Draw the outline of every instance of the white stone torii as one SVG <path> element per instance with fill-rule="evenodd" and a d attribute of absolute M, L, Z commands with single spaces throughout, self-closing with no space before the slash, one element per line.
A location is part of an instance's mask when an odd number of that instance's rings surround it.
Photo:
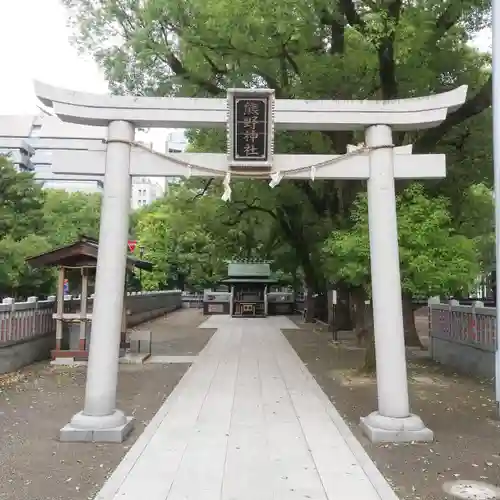
<path fill-rule="evenodd" d="M 226 99 L 159 98 L 100 96 L 60 89 L 36 82 L 35 86 L 37 97 L 65 122 L 93 127 L 107 127 L 106 141 L 90 132 L 84 138 L 76 129 L 72 138 L 65 134 L 60 148 L 52 147 L 54 173 L 68 174 L 105 175 L 100 232 L 100 245 L 96 281 L 96 299 L 94 307 L 84 409 L 61 430 L 61 439 L 68 441 L 122 441 L 131 429 L 132 419 L 116 408 L 116 390 L 128 220 L 131 175 L 183 176 L 189 171 L 193 176 L 227 176 L 227 155 L 199 154 L 158 155 L 134 144 L 135 127 L 193 128 L 226 126 L 228 113 Z M 292 130 L 365 130 L 366 152 L 347 157 L 341 162 L 333 155 L 275 155 L 271 175 L 281 173 L 290 178 L 311 178 L 308 169 L 291 172 L 297 166 L 310 167 L 325 159 L 326 165 L 317 170 L 315 177 L 325 179 L 367 179 L 374 322 L 377 368 L 378 410 L 361 419 L 362 429 L 372 441 L 427 441 L 433 439 L 433 434 L 418 417 L 410 412 L 403 327 L 394 178 L 436 178 L 445 176 L 445 155 L 410 155 L 408 150 L 394 151 L 392 130 L 405 131 L 434 127 L 444 121 L 449 111 L 457 109 L 465 100 L 467 90 L 465 86 L 447 93 L 421 98 L 392 101 L 328 101 L 276 100 L 274 122 L 277 129 Z M 51 133 L 42 126 L 39 147 Z"/>

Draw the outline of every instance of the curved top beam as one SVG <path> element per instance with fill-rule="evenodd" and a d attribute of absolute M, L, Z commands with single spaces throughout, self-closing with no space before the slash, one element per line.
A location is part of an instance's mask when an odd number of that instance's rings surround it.
<path fill-rule="evenodd" d="M 131 121 L 137 127 L 182 128 L 202 128 L 225 127 L 227 119 L 227 100 L 218 98 L 162 98 L 100 95 L 62 89 L 35 81 L 35 94 L 46 106 L 53 107 L 55 112 L 62 120 L 83 125 L 106 126 L 112 121 L 117 120 Z M 448 92 L 424 97 L 387 101 L 365 100 L 361 101 L 303 100 L 277 99 L 275 109 L 275 128 L 289 130 L 351 130 L 362 129 L 374 124 L 388 124 L 395 130 L 410 130 L 433 127 L 444 121 L 448 112 L 456 109 L 464 103 L 467 95 L 467 85 Z"/>

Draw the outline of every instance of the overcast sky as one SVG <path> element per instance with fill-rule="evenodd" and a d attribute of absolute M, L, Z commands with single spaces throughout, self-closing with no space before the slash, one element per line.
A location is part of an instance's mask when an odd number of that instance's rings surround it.
<path fill-rule="evenodd" d="M 59 0 L 0 0 L 0 65 L 2 72 L 0 80 L 0 114 L 32 114 L 37 112 L 36 106 L 37 102 L 32 89 L 33 78 L 51 84 L 70 89 L 98 93 L 106 92 L 107 86 L 103 76 L 91 60 L 79 56 L 69 43 L 70 30 L 66 26 L 66 12 Z M 491 34 L 487 32 L 478 37 L 477 45 L 485 51 L 491 46 Z"/>

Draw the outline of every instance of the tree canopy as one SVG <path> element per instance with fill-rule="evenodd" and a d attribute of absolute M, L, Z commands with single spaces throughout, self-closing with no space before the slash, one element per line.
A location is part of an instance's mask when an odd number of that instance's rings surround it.
<path fill-rule="evenodd" d="M 153 273 L 146 273 L 142 276 L 145 289 L 161 289 L 171 286 L 180 288 L 189 287 L 199 288 L 216 282 L 217 277 L 221 278 L 224 268 L 224 253 L 219 252 L 223 247 L 207 229 L 217 212 L 217 206 L 212 197 L 202 197 L 197 200 L 197 209 L 189 208 L 189 200 L 196 195 L 184 186 L 171 190 L 168 197 L 141 211 L 137 216 L 135 232 L 139 244 L 144 250 L 144 258 L 154 264 Z"/>
<path fill-rule="evenodd" d="M 414 143 L 415 153 L 441 151 L 449 154 L 448 180 L 426 184 L 426 189 L 435 196 L 445 195 L 450 201 L 450 211 L 454 216 L 459 212 L 469 185 L 481 183 L 491 187 L 489 131 L 491 115 L 483 112 L 491 106 L 490 58 L 471 47 L 470 42 L 478 31 L 490 23 L 490 2 L 486 0 L 423 0 L 376 2 L 369 0 L 306 1 L 296 0 L 280 5 L 270 0 L 151 0 L 147 2 L 104 0 L 64 0 L 72 10 L 77 43 L 82 50 L 93 55 L 105 71 L 113 93 L 156 96 L 222 96 L 229 87 L 274 87 L 278 98 L 329 99 L 390 99 L 420 96 L 449 90 L 463 84 L 470 86 L 468 101 L 437 128 L 408 134 L 394 134 L 395 144 Z M 351 205 L 365 188 L 364 182 L 326 181 L 285 181 L 271 193 L 267 185 L 260 182 L 239 183 L 233 188 L 232 212 L 259 214 L 276 230 L 277 239 L 284 242 L 289 256 L 302 271 L 308 287 L 314 291 L 324 290 L 328 280 L 320 258 L 325 238 L 334 230 L 349 229 Z M 276 152 L 344 153 L 348 144 L 363 141 L 358 132 L 280 132 L 276 138 Z M 192 147 L 199 151 L 218 151 L 225 146 L 222 131 L 198 130 L 190 133 Z M 210 190 L 217 190 L 217 183 L 212 183 Z"/>
<path fill-rule="evenodd" d="M 217 285 L 218 281 L 227 275 L 227 261 L 236 258 L 276 259 L 281 270 L 280 277 L 284 282 L 293 283 L 298 270 L 289 264 L 286 253 L 280 257 L 280 251 L 283 247 L 283 242 L 276 236 L 277 230 L 274 225 L 266 223 L 268 216 L 260 212 L 242 213 L 221 201 L 219 190 L 209 191 L 200 188 L 195 181 L 171 187 L 168 196 L 137 212 L 134 218 L 134 234 L 144 251 L 143 257 L 153 263 L 155 267 L 153 273 L 143 273 L 142 280 L 145 288 L 154 289 L 172 286 L 198 290 Z"/>
<path fill-rule="evenodd" d="M 484 268 L 491 262 L 492 224 L 491 199 L 491 85 L 490 56 L 476 51 L 470 43 L 479 30 L 489 25 L 491 2 L 487 0 L 352 0 L 318 1 L 292 0 L 282 5 L 270 0 L 119 0 L 64 0 L 72 12 L 76 39 L 80 49 L 93 55 L 104 70 L 114 94 L 156 96 L 223 96 L 229 87 L 273 87 L 278 98 L 301 99 L 394 99 L 420 96 L 446 91 L 464 84 L 469 86 L 468 101 L 436 128 L 408 133 L 394 133 L 394 144 L 414 143 L 414 153 L 443 152 L 448 158 L 448 178 L 412 186 L 409 182 L 398 182 L 402 246 L 401 255 L 405 276 L 404 289 L 412 294 L 457 287 L 473 269 L 465 264 L 477 249 L 479 264 Z M 172 196 L 137 214 L 134 230 L 149 259 L 160 267 L 147 286 L 155 286 L 168 279 L 194 287 L 215 279 L 222 272 L 217 259 L 240 255 L 271 256 L 292 282 L 302 278 L 311 292 L 323 292 L 329 283 L 349 275 L 353 284 L 366 282 L 366 275 L 359 273 L 363 247 L 352 243 L 355 234 L 361 237 L 365 183 L 360 181 L 284 181 L 272 191 L 265 181 L 234 181 L 232 200 L 227 206 L 219 203 L 220 184 L 210 179 L 204 184 L 190 180 Z M 276 135 L 277 153 L 344 153 L 348 145 L 365 140 L 360 132 L 281 132 Z M 434 235 L 422 226 L 417 234 L 445 248 L 421 254 L 435 261 L 431 264 L 418 254 L 418 246 L 406 237 L 404 228 L 416 223 L 417 208 L 425 206 L 433 212 Z M 223 151 L 226 143 L 223 130 L 190 130 L 190 147 L 196 151 Z M 331 254 L 338 252 L 335 269 L 324 258 L 325 240 Z M 460 276 L 456 279 L 432 273 L 432 268 Z M 453 272 L 447 263 L 454 258 L 462 268 Z M 425 275 L 430 279 L 427 284 L 417 280 Z M 420 267 L 424 273 L 409 272 Z M 347 260 L 346 248 L 353 253 Z"/>
<path fill-rule="evenodd" d="M 41 227 L 41 219 L 43 203 L 43 194 L 40 186 L 34 182 L 32 174 L 25 172 L 17 172 L 7 158 L 0 156 L 0 238 L 4 238 L 8 235 L 16 239 L 22 238 L 31 233 L 36 233 Z"/>
<path fill-rule="evenodd" d="M 60 189 L 48 189 L 44 191 L 44 200 L 42 214 L 43 231 L 52 245 L 57 246 L 68 244 L 77 239 L 82 235 L 98 238 L 101 197 L 100 193 L 70 192 Z"/>
<path fill-rule="evenodd" d="M 0 157 L 0 296 L 25 297 L 32 295 L 51 295 L 54 291 L 55 277 L 53 269 L 33 269 L 26 264 L 25 259 L 73 241 L 82 233 L 97 237 L 100 211 L 100 196 L 96 194 L 71 193 L 61 190 L 44 190 L 35 180 L 32 173 L 17 172 L 6 158 Z"/>
<path fill-rule="evenodd" d="M 422 185 L 415 183 L 401 193 L 397 198 L 400 265 L 403 292 L 412 297 L 427 297 L 439 295 L 466 295 L 480 271 L 478 251 L 473 239 L 459 233 L 452 227 L 448 201 L 443 197 L 430 197 L 426 194 Z M 335 277 L 360 286 L 369 287 L 369 260 L 368 211 L 366 194 L 358 196 L 351 213 L 353 224 L 350 229 L 333 231 L 325 243 L 324 252 L 329 264 L 329 270 Z"/>

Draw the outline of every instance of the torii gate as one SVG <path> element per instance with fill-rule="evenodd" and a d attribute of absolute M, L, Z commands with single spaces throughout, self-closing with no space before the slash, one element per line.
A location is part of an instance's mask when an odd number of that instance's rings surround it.
<path fill-rule="evenodd" d="M 53 146 L 59 136 L 52 134 L 53 173 L 70 174 L 104 175 L 104 189 L 100 231 L 100 246 L 84 409 L 61 430 L 61 441 L 122 441 L 132 428 L 132 418 L 115 408 L 119 346 L 130 197 L 131 175 L 225 177 L 226 199 L 230 196 L 230 175 L 271 178 L 271 185 L 275 185 L 284 177 L 295 179 L 367 179 L 374 322 L 377 368 L 378 410 L 360 419 L 364 432 L 374 442 L 404 442 L 433 440 L 433 433 L 409 407 L 403 324 L 394 178 L 441 178 L 445 176 L 445 155 L 411 155 L 410 148 L 395 150 L 391 131 L 405 131 L 435 127 L 444 121 L 448 112 L 461 106 L 466 99 L 467 86 L 440 95 L 392 101 L 318 101 L 274 99 L 273 91 L 266 90 L 229 90 L 227 99 L 124 97 L 95 95 L 56 88 L 37 82 L 35 86 L 37 97 L 65 122 L 94 127 L 107 127 L 106 139 L 77 134 L 65 139 L 60 150 Z M 157 154 L 134 142 L 135 127 L 191 128 L 228 126 L 228 154 Z M 285 130 L 365 130 L 365 145 L 343 156 L 325 155 L 273 155 L 274 127 Z M 39 148 L 51 133 L 42 126 Z"/>

